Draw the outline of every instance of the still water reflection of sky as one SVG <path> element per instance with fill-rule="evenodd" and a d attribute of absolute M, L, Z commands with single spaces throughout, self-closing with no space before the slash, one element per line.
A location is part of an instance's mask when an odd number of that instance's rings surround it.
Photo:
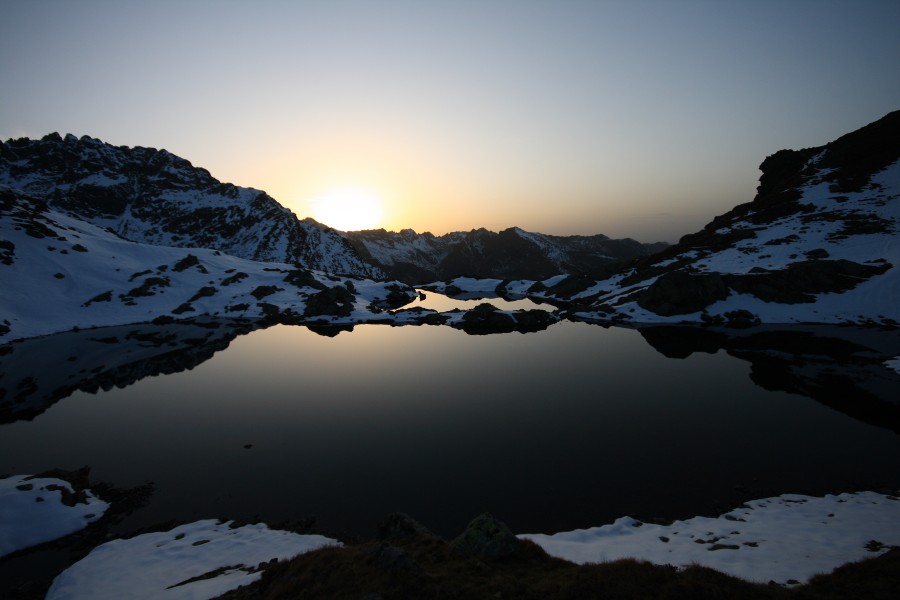
<path fill-rule="evenodd" d="M 805 397 L 763 390 L 749 380 L 750 365 L 721 352 L 671 360 L 654 351 L 636 331 L 563 322 L 540 333 L 472 336 L 444 326 L 363 326 L 329 339 L 301 327 L 277 326 L 236 338 L 229 348 L 189 371 L 144 379 L 129 387 L 96 394 L 75 393 L 32 421 L 0 426 L 0 471 L 18 473 L 91 465 L 93 478 L 126 487 L 153 480 L 157 488 L 150 505 L 130 518 L 122 527 L 213 516 L 271 521 L 314 517 L 325 530 L 369 533 L 388 512 L 406 511 L 444 535 L 454 535 L 475 515 L 489 510 L 521 532 L 550 532 L 599 525 L 621 516 L 686 516 L 728 508 L 749 492 L 756 497 L 827 488 L 837 490 L 895 481 L 900 468 L 900 435 L 856 421 Z"/>
<path fill-rule="evenodd" d="M 410 308 L 419 307 L 434 310 L 438 312 L 447 312 L 455 309 L 462 310 L 468 310 L 484 303 L 489 303 L 501 310 L 518 310 L 541 309 L 551 311 L 555 309 L 551 304 L 539 304 L 528 299 L 508 300 L 499 297 L 493 298 L 478 299 L 452 298 L 444 295 L 423 290 L 417 290 L 425 295 L 424 299 L 419 298 L 401 308 Z"/>

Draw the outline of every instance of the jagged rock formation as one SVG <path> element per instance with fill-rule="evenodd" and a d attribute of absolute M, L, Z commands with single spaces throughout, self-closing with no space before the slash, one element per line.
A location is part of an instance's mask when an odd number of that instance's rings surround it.
<path fill-rule="evenodd" d="M 419 234 L 409 228 L 400 232 L 388 232 L 382 229 L 353 232 L 345 234 L 359 253 L 394 278 L 411 284 L 424 283 L 460 276 L 519 279 L 542 279 L 561 273 L 594 273 L 604 266 L 620 261 L 648 255 L 666 248 L 666 243 L 643 244 L 631 239 L 611 239 L 604 235 L 584 236 L 556 236 L 533 233 L 514 227 L 498 233 L 482 229 L 436 236 L 428 232 Z"/>
<path fill-rule="evenodd" d="M 210 248 L 246 259 L 299 264 L 307 268 L 366 277 L 381 277 L 383 273 L 363 260 L 340 234 L 310 219 L 301 220 L 262 191 L 219 182 L 208 171 L 166 151 L 140 147 L 117 147 L 89 137 L 62 136 L 54 133 L 39 140 L 21 139 L 0 142 L 0 184 L 45 201 L 51 208 L 91 223 L 132 241 L 155 245 Z"/>

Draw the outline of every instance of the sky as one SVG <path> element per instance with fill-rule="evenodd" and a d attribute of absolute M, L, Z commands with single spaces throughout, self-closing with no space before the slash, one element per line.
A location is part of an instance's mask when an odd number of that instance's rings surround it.
<path fill-rule="evenodd" d="M 323 218 L 322 204 L 362 198 L 378 206 L 352 208 L 353 213 L 380 215 L 379 227 L 443 233 L 483 227 L 497 231 L 513 226 L 549 234 L 603 234 L 646 241 L 674 241 L 754 195 L 762 159 L 780 149 L 822 145 L 900 107 L 900 3 L 895 0 L 533 1 L 529 0 L 205 1 L 0 0 L 0 139 L 42 136 L 53 131 L 91 136 L 116 145 L 165 148 L 227 182 L 264 190 L 299 216 Z"/>

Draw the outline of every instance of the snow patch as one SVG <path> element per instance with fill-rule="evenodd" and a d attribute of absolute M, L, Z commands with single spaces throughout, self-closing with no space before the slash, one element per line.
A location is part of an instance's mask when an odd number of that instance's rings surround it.
<path fill-rule="evenodd" d="M 87 492 L 85 502 L 69 506 L 63 503 L 63 488 L 69 493 L 75 492 L 69 482 L 54 478 L 37 478 L 27 475 L 15 475 L 0 480 L 0 557 L 16 551 L 59 538 L 79 530 L 100 518 L 110 505 Z"/>
<path fill-rule="evenodd" d="M 100 598 L 161 599 L 171 600 L 180 599 L 198 600 L 215 597 L 256 580 L 261 576 L 257 565 L 274 560 L 286 560 L 303 553 L 339 543 L 332 539 L 317 535 L 304 535 L 269 529 L 264 523 L 232 528 L 230 522 L 202 520 L 164 532 L 143 534 L 129 539 L 117 539 L 97 547 L 86 557 L 57 576 L 46 596 L 47 600 L 71 600 Z"/>
<path fill-rule="evenodd" d="M 550 535 L 526 534 L 520 536 L 538 544 L 551 555 L 582 564 L 633 558 L 682 567 L 699 564 L 751 581 L 762 582 L 775 581 L 782 584 L 803 583 L 816 574 L 826 573 L 843 564 L 875 556 L 900 543 L 900 498 L 871 492 L 862 492 L 818 497 L 788 495 L 752 501 L 717 518 L 696 517 L 666 525 L 645 524 L 626 516 L 604 526 Z"/>

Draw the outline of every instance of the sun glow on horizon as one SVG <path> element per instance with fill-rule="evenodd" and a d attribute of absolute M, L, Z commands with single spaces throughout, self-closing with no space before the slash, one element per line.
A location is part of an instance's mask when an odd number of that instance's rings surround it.
<path fill-rule="evenodd" d="M 313 199 L 310 204 L 312 216 L 316 221 L 341 231 L 353 231 L 378 228 L 382 224 L 383 212 L 383 206 L 381 200 L 373 193 L 365 189 L 357 187 L 343 187 L 331 190 Z"/>

